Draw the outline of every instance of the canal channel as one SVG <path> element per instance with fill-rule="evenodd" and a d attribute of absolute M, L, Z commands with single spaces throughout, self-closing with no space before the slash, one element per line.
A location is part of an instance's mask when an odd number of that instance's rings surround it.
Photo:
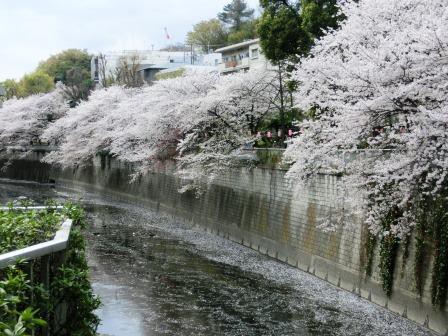
<path fill-rule="evenodd" d="M 205 232 L 194 226 L 130 203 L 119 202 L 108 196 L 47 185 L 6 180 L 0 180 L 0 204 L 23 196 L 42 204 L 47 199 L 63 200 L 70 199 L 81 202 L 88 212 L 89 228 L 87 233 L 88 253 L 94 292 L 101 297 L 103 305 L 97 312 L 102 321 L 98 331 L 102 335 L 118 336 L 175 335 L 317 335 L 433 335 L 428 331 L 411 322 L 297 269 L 281 263 L 235 243 Z"/>

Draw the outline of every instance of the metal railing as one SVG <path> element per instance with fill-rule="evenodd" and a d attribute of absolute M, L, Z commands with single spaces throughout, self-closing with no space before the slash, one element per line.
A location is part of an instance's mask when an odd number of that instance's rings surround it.
<path fill-rule="evenodd" d="M 10 207 L 6 206 L 0 206 L 0 211 L 17 210 L 39 210 L 54 209 L 59 210 L 63 209 L 63 206 L 14 206 Z"/>
<path fill-rule="evenodd" d="M 31 260 L 39 258 L 57 252 L 64 250 L 67 248 L 72 223 L 72 219 L 66 219 L 62 224 L 60 229 L 56 233 L 53 239 L 49 241 L 37 244 L 24 248 L 10 252 L 6 253 L 0 255 L 0 269 L 4 268 L 10 265 L 14 264 L 19 260 Z"/>
<path fill-rule="evenodd" d="M 50 286 L 51 279 L 51 275 L 52 263 L 57 264 L 58 258 L 60 263 L 63 259 L 63 251 L 68 248 L 70 232 L 72 227 L 73 222 L 71 219 L 67 219 L 62 222 L 60 229 L 55 234 L 54 238 L 51 240 L 6 253 L 0 255 L 0 270 L 15 264 L 20 260 L 32 261 L 29 267 L 30 271 L 29 276 L 32 283 L 35 277 L 33 267 L 35 260 L 40 260 L 40 270 L 38 278 L 43 287 L 48 290 Z M 1 211 L 20 210 L 35 210 L 54 209 L 59 210 L 63 208 L 62 206 L 49 207 L 47 206 L 18 206 L 16 207 L 0 207 Z M 43 318 L 49 323 L 47 327 L 43 327 L 40 336 L 49 336 L 51 331 L 52 325 L 49 320 L 50 315 L 50 311 L 45 311 Z"/>

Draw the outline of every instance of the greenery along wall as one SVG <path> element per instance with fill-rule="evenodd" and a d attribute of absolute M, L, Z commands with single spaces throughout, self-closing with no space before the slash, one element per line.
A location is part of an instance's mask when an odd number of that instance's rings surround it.
<path fill-rule="evenodd" d="M 383 220 L 383 229 L 379 235 L 368 234 L 365 245 L 366 255 L 367 255 L 365 269 L 368 276 L 372 275 L 372 267 L 375 250 L 375 246 L 379 245 L 380 260 L 378 267 L 383 289 L 388 296 L 392 296 L 393 290 L 394 277 L 400 262 L 397 258 L 399 249 L 402 248 L 401 270 L 405 269 L 408 262 L 410 245 L 414 244 L 414 261 L 412 266 L 415 286 L 415 291 L 422 297 L 425 284 L 425 275 L 430 271 L 431 285 L 431 299 L 434 306 L 444 309 L 447 301 L 448 283 L 448 218 L 446 212 L 446 201 L 445 197 L 434 198 L 430 197 L 422 197 L 414 209 L 416 221 L 416 226 L 408 235 L 401 239 L 391 235 L 383 234 L 390 230 L 391 222 L 399 215 L 391 210 Z"/>
<path fill-rule="evenodd" d="M 0 254 L 52 239 L 64 218 L 71 218 L 73 222 L 68 248 L 63 254 L 50 256 L 50 284 L 46 289 L 40 281 L 41 264 L 39 260 L 26 262 L 22 261 L 13 266 L 0 270 L 0 336 L 23 335 L 38 334 L 44 328 L 49 328 L 51 335 L 77 335 L 82 336 L 96 335 L 96 330 L 99 320 L 93 312 L 100 304 L 99 299 L 94 296 L 88 278 L 88 268 L 85 255 L 85 244 L 82 232 L 86 225 L 84 211 L 78 206 L 66 203 L 62 211 L 56 211 L 52 204 L 47 210 L 20 210 L 0 211 Z"/>

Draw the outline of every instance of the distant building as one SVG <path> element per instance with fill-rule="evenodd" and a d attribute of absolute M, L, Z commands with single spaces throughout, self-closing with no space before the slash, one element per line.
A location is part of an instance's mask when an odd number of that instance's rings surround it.
<path fill-rule="evenodd" d="M 101 55 L 96 55 L 92 58 L 91 65 L 91 77 L 94 82 L 101 85 L 102 80 L 104 75 L 109 76 L 115 72 L 119 63 L 123 58 L 127 59 L 130 64 L 137 60 L 138 71 L 143 81 L 149 84 L 154 80 L 157 73 L 163 70 L 169 70 L 174 71 L 182 68 L 194 66 L 215 66 L 220 62 L 221 54 L 216 54 L 202 55 L 198 50 L 188 51 L 165 51 L 143 50 L 128 51 L 112 52 Z"/>
<path fill-rule="evenodd" d="M 172 52 L 168 51 L 133 50 L 125 50 L 127 51 L 111 52 L 100 55 L 96 55 L 92 58 L 91 65 L 91 79 L 97 83 L 101 83 L 104 76 L 110 76 L 114 74 L 121 60 L 126 59 L 131 64 L 137 62 L 138 71 L 144 81 L 148 83 L 152 82 L 156 73 L 163 69 L 173 68 L 185 65 L 190 63 L 192 58 L 191 53 L 179 51 Z"/>
<path fill-rule="evenodd" d="M 243 70 L 247 70 L 251 68 L 263 67 L 268 68 L 270 64 L 263 54 L 259 43 L 259 39 L 254 39 L 217 49 L 215 52 L 222 54 L 222 61 L 219 65 L 219 71 L 224 74 Z"/>

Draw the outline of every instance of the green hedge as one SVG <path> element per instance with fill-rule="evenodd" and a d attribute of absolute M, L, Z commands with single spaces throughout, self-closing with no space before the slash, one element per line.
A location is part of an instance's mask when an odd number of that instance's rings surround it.
<path fill-rule="evenodd" d="M 40 261 L 19 262 L 15 265 L 0 271 L 0 336 L 24 335 L 39 334 L 43 328 L 49 328 L 52 335 L 95 335 L 99 320 L 93 311 L 100 306 L 99 300 L 93 293 L 88 277 L 88 269 L 85 253 L 85 243 L 82 232 L 86 224 L 84 210 L 79 206 L 67 203 L 61 211 L 57 211 L 52 203 L 47 210 L 20 210 L 0 211 L 0 252 L 3 253 L 52 239 L 55 233 L 59 228 L 64 218 L 71 218 L 73 222 L 68 248 L 63 254 L 50 256 L 50 284 L 48 288 L 44 288 L 38 276 L 41 271 Z M 63 320 L 58 315 L 62 309 L 66 311 L 67 320 Z"/>

